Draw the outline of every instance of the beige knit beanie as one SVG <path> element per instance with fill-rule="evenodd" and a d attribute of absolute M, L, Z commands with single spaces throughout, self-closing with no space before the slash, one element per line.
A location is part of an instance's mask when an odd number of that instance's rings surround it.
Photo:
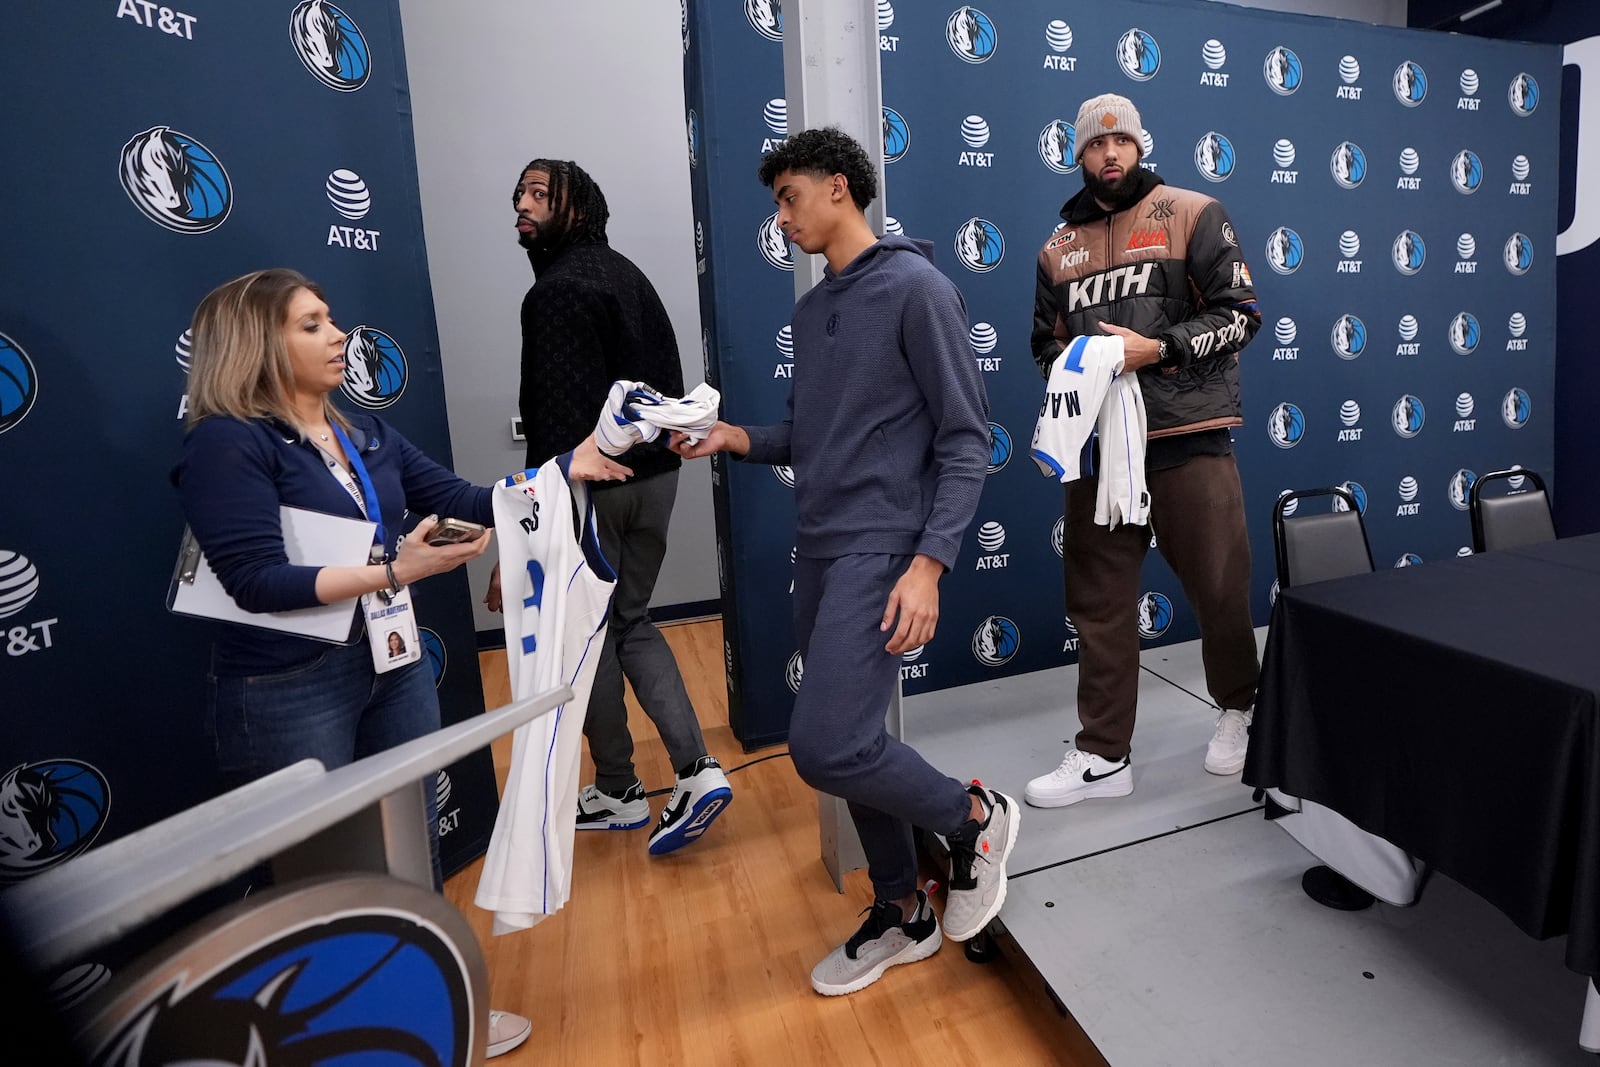
<path fill-rule="evenodd" d="M 1114 133 L 1128 134 L 1140 146 L 1139 151 L 1142 156 L 1142 123 L 1137 109 L 1127 97 L 1107 93 L 1085 101 L 1079 109 L 1075 124 L 1074 159 L 1079 162 L 1089 142 L 1095 138 Z"/>

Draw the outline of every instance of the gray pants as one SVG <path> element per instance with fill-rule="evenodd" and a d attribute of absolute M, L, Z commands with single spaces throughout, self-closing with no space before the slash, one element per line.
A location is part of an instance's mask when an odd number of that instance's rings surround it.
<path fill-rule="evenodd" d="M 648 616 L 648 607 L 665 554 L 668 525 L 675 500 L 678 474 L 677 470 L 592 492 L 602 553 L 618 575 L 607 632 L 590 699 L 584 730 L 596 768 L 595 784 L 603 791 L 619 794 L 635 781 L 634 750 L 624 698 L 624 672 L 642 707 L 657 728 L 676 772 L 707 753 L 698 722 L 671 650 Z"/>

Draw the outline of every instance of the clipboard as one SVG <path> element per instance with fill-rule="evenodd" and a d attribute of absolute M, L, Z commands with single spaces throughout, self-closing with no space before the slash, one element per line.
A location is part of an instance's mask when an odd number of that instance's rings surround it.
<path fill-rule="evenodd" d="M 190 530 L 186 526 L 167 599 L 167 607 L 171 612 L 291 634 L 339 644 L 349 643 L 355 623 L 354 610 L 358 598 L 296 610 L 262 613 L 244 611 L 225 591 Z M 373 522 L 280 505 L 280 523 L 289 564 L 317 566 L 366 565 L 376 528 Z"/>

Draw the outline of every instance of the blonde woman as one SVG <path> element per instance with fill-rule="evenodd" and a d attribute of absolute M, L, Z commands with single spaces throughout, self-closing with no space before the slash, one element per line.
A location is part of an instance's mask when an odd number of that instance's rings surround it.
<path fill-rule="evenodd" d="M 345 335 L 334 322 L 320 288 L 295 271 L 271 268 L 220 285 L 201 302 L 193 320 L 188 432 L 173 477 L 189 525 L 225 590 L 247 612 L 275 612 L 352 601 L 350 642 L 342 645 L 237 625 L 219 624 L 207 688 L 207 716 L 221 771 L 232 787 L 311 756 L 334 768 L 439 729 L 440 713 L 431 670 L 418 658 L 389 670 L 387 642 L 369 647 L 358 599 L 370 593 L 396 597 L 412 582 L 456 568 L 487 550 L 489 535 L 467 543 L 428 545 L 427 537 L 441 514 L 492 526 L 491 489 L 473 486 L 428 458 L 380 417 L 341 412 L 330 400 L 345 378 Z M 369 565 L 318 567 L 288 563 L 278 514 L 281 504 L 378 523 Z M 574 452 L 573 477 L 614 479 L 630 472 L 599 455 L 590 440 Z M 495 1011 L 491 1019 L 490 1055 L 516 1047 L 529 1031 L 526 1019 Z M 406 512 L 428 516 L 402 539 L 402 519 Z M 439 879 L 436 832 L 433 843 L 436 883 Z"/>

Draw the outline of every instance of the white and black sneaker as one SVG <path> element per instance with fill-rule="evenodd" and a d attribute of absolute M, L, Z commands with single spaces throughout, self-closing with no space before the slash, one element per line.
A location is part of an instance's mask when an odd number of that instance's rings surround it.
<path fill-rule="evenodd" d="M 916 894 L 916 906 L 909 917 L 904 915 L 900 906 L 893 901 L 875 900 L 867 910 L 867 918 L 855 934 L 828 954 L 813 970 L 811 980 L 814 990 L 824 996 L 837 996 L 852 993 L 874 983 L 890 967 L 929 958 L 940 948 L 942 941 L 939 924 L 929 904 L 928 893 L 920 888 Z"/>
<path fill-rule="evenodd" d="M 584 787 L 578 795 L 577 830 L 630 830 L 646 826 L 650 819 L 650 808 L 641 783 L 637 780 L 622 793 L 615 795 L 602 791 L 592 784 Z"/>
<path fill-rule="evenodd" d="M 1071 805 L 1090 798 L 1127 796 L 1134 790 L 1130 758 L 1125 756 L 1121 761 L 1114 761 L 1070 747 L 1060 765 L 1055 770 L 1029 781 L 1023 797 L 1029 805 L 1040 807 L 1058 807 Z"/>
<path fill-rule="evenodd" d="M 673 791 L 648 842 L 648 852 L 653 855 L 662 855 L 676 850 L 696 840 L 706 832 L 713 820 L 731 804 L 732 792 L 726 777 L 715 758 L 708 755 L 700 758 L 677 777 Z"/>

